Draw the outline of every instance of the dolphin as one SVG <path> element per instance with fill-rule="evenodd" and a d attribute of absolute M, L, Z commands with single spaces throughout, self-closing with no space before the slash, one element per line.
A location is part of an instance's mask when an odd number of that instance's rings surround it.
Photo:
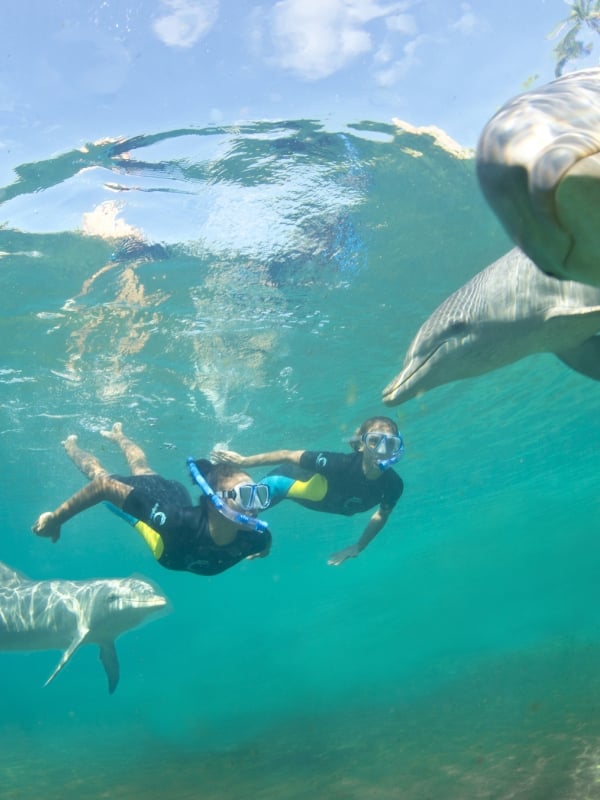
<path fill-rule="evenodd" d="M 595 335 L 600 329 L 600 288 L 554 278 L 543 274 L 523 252 L 514 248 L 475 276 L 445 300 L 422 325 L 408 348 L 402 370 L 383 390 L 382 399 L 386 405 L 395 406 L 443 384 L 480 375 L 538 352 L 552 352 L 569 367 L 595 380 L 600 380 L 600 337 Z"/>
<path fill-rule="evenodd" d="M 523 250 L 543 272 L 561 278 L 600 286 L 600 67 L 571 73 L 539 88 L 524 93 L 506 103 L 489 121 L 481 133 L 476 152 L 476 170 L 483 194 L 515 244 Z"/>
<path fill-rule="evenodd" d="M 113 693 L 119 681 L 119 666 L 114 641 L 120 634 L 142 623 L 148 616 L 166 608 L 168 604 L 167 598 L 148 581 L 136 578 L 75 581 L 59 580 L 33 581 L 0 562 L 0 651 L 64 649 L 62 658 L 44 685 L 48 685 L 63 668 L 81 645 L 93 643 L 99 645 L 101 661 L 108 677 L 109 693 Z"/>

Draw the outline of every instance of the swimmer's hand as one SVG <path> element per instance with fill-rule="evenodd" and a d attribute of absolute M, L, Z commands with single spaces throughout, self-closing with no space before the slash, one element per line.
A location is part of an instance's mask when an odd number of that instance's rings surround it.
<path fill-rule="evenodd" d="M 331 555 L 327 563 L 332 566 L 338 566 L 350 558 L 356 558 L 359 554 L 358 546 L 354 544 L 343 549 Z"/>
<path fill-rule="evenodd" d="M 215 463 L 228 463 L 240 466 L 244 466 L 246 458 L 235 451 L 233 451 L 216 448 L 210 452 L 210 460 Z"/>
<path fill-rule="evenodd" d="M 32 527 L 32 532 L 39 536 L 51 539 L 53 543 L 56 543 L 60 537 L 60 525 L 56 520 L 53 512 L 45 512 L 39 516 L 39 517 Z"/>

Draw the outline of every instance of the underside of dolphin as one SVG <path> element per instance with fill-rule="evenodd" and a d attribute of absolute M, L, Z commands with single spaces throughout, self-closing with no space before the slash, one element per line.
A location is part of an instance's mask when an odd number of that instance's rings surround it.
<path fill-rule="evenodd" d="M 99 646 L 101 662 L 107 674 L 109 693 L 114 692 L 119 680 L 119 666 L 114 641 L 121 633 L 144 622 L 148 616 L 167 607 L 167 598 L 149 582 L 140 578 L 110 579 L 82 581 L 51 580 L 45 581 L 33 581 L 0 562 L 0 650 L 10 651 L 29 650 L 64 649 L 64 654 L 45 684 L 52 682 L 81 645 L 94 643 Z"/>
<path fill-rule="evenodd" d="M 477 172 L 484 195 L 512 239 L 546 274 L 600 286 L 600 67 L 572 73 L 523 94 L 506 103 L 490 120 L 481 134 L 477 149 Z"/>
<path fill-rule="evenodd" d="M 554 278 L 543 274 L 523 252 L 515 248 L 478 274 L 444 301 L 422 325 L 408 348 L 402 370 L 383 390 L 382 399 L 389 406 L 398 405 L 441 385 L 462 379 L 474 377 L 499 368 L 535 353 L 552 352 L 571 368 L 595 380 L 600 380 L 600 316 L 600 288 Z"/>

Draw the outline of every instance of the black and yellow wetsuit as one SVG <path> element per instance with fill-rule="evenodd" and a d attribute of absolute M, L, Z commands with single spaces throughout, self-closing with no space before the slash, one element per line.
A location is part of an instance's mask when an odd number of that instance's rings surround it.
<path fill-rule="evenodd" d="M 323 512 L 350 515 L 366 511 L 378 505 L 391 510 L 401 497 L 403 490 L 403 480 L 391 469 L 387 469 L 375 480 L 367 479 L 362 470 L 362 455 L 358 453 L 346 453 L 305 451 L 300 458 L 300 466 L 288 465 L 278 467 L 260 481 L 269 485 L 271 492 L 271 507 L 284 499 L 291 499 L 309 508 Z"/>
<path fill-rule="evenodd" d="M 205 497 L 201 497 L 199 506 L 193 506 L 190 496 L 184 486 L 176 481 L 166 480 L 157 474 L 130 476 L 113 476 L 116 480 L 134 487 L 127 497 L 121 512 L 113 508 L 130 522 L 142 536 L 161 565 L 171 570 L 184 570 L 203 575 L 214 575 L 224 571 L 251 555 L 257 555 L 269 550 L 271 543 L 271 535 L 268 530 L 262 531 L 239 529 L 234 540 L 226 545 L 217 545 L 210 535 L 208 524 L 208 509 Z"/>

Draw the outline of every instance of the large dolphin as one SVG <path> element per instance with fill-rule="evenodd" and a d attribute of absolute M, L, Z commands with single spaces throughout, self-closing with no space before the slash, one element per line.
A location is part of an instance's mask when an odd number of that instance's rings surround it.
<path fill-rule="evenodd" d="M 120 634 L 140 624 L 150 615 L 167 607 L 167 598 L 148 582 L 137 578 L 76 581 L 58 580 L 32 581 L 0 562 L 0 651 L 61 649 L 65 651 L 57 666 L 46 682 L 45 686 L 54 679 L 81 645 L 93 643 L 100 645 L 100 658 L 108 677 L 109 692 L 113 693 L 119 681 L 119 667 L 114 641 Z"/>
<path fill-rule="evenodd" d="M 482 271 L 445 300 L 422 325 L 408 349 L 401 372 L 383 391 L 383 402 L 391 406 L 398 405 L 437 386 L 461 379 L 473 377 L 501 367 L 538 352 L 552 352 L 571 368 L 596 380 L 600 380 L 600 337 L 595 335 L 600 329 L 600 288 L 569 281 L 563 281 L 543 274 L 523 252 L 515 248 Z"/>
<path fill-rule="evenodd" d="M 506 104 L 492 117 L 481 134 L 476 153 L 477 172 L 483 193 L 512 240 L 547 274 L 600 286 L 600 67 L 572 73 L 514 98 Z"/>

